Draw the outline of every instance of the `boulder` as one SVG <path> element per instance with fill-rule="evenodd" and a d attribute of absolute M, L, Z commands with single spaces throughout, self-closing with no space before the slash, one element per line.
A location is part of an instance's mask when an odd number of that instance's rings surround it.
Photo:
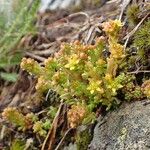
<path fill-rule="evenodd" d="M 104 117 L 99 117 L 97 125 L 95 126 L 93 138 L 89 146 L 89 150 L 150 150 L 150 101 L 146 100 L 144 101 L 135 101 L 131 103 L 125 103 L 121 105 L 118 109 L 112 112 L 110 112 Z"/>

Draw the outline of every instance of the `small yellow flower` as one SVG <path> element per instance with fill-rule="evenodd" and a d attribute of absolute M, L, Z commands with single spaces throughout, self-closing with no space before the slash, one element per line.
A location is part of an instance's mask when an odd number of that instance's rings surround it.
<path fill-rule="evenodd" d="M 117 43 L 113 44 L 115 43 L 111 44 L 110 45 L 110 49 L 111 55 L 113 58 L 120 59 L 124 57 L 125 56 L 124 53 L 123 46 Z"/>
<path fill-rule="evenodd" d="M 23 70 L 27 70 L 28 72 L 32 74 L 39 75 L 42 73 L 42 68 L 38 63 L 38 62 L 33 59 L 29 58 L 23 58 L 21 62 L 20 66 Z"/>
<path fill-rule="evenodd" d="M 44 65 L 46 66 L 50 64 L 53 60 L 53 59 L 54 58 L 50 57 L 44 61 Z"/>
<path fill-rule="evenodd" d="M 116 25 L 116 26 L 120 27 L 124 26 L 123 25 L 120 20 L 115 19 L 114 22 Z"/>
<path fill-rule="evenodd" d="M 111 21 L 105 22 L 102 24 L 103 30 L 107 33 L 112 33 L 116 31 L 117 30 L 119 30 L 122 25 L 121 21 L 117 20 L 109 20 Z"/>
<path fill-rule="evenodd" d="M 71 69 L 69 70 L 74 70 L 77 65 L 79 62 L 80 61 L 77 55 L 75 54 L 73 54 L 69 59 L 68 57 L 68 62 L 65 66 L 65 67 Z"/>
<path fill-rule="evenodd" d="M 90 80 L 89 85 L 87 88 L 87 90 L 89 90 L 91 94 L 95 94 L 93 93 L 96 92 L 96 91 L 101 93 L 105 92 L 102 90 L 104 89 L 100 87 L 102 86 L 100 86 L 102 82 L 102 81 L 99 80 L 99 81 Z"/>
<path fill-rule="evenodd" d="M 96 63 L 98 65 L 104 65 L 106 63 L 103 59 L 99 59 Z"/>
<path fill-rule="evenodd" d="M 111 75 L 107 73 L 106 72 L 105 78 L 104 76 L 105 80 L 109 81 L 112 80 L 112 75 Z"/>
<path fill-rule="evenodd" d="M 45 91 L 50 88 L 50 84 L 51 86 L 50 82 L 46 81 L 44 77 L 42 76 L 41 75 L 38 79 L 38 81 L 35 87 L 37 91 L 39 91 L 41 94 L 44 90 Z"/>

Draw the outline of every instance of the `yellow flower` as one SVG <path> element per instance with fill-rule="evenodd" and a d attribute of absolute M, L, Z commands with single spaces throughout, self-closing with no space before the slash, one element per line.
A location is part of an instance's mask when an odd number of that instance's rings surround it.
<path fill-rule="evenodd" d="M 98 80 L 94 81 L 95 80 L 90 80 L 89 85 L 87 88 L 87 90 L 89 90 L 91 94 L 92 94 L 97 91 L 98 92 L 103 93 L 104 92 L 102 87 L 100 87 L 100 86 L 102 82 L 103 81 Z"/>
<path fill-rule="evenodd" d="M 117 43 L 113 44 L 115 43 L 111 44 L 110 45 L 110 49 L 111 55 L 113 58 L 120 59 L 124 57 L 125 56 L 124 53 L 123 46 Z"/>
<path fill-rule="evenodd" d="M 69 70 L 74 70 L 78 63 L 79 63 L 79 59 L 77 55 L 75 54 L 73 54 L 69 59 L 68 57 L 68 62 L 65 66 L 65 67 L 71 69 Z"/>
<path fill-rule="evenodd" d="M 46 66 L 52 63 L 50 62 L 53 62 L 53 59 L 54 58 L 50 57 L 44 61 L 44 65 Z"/>
<path fill-rule="evenodd" d="M 102 25 L 103 29 L 106 33 L 112 33 L 116 31 L 117 30 L 119 30 L 122 25 L 121 21 L 119 20 L 109 20 L 108 22 L 104 22 Z"/>
<path fill-rule="evenodd" d="M 50 88 L 51 83 L 45 80 L 46 79 L 42 76 L 41 75 L 38 79 L 38 81 L 35 87 L 35 89 L 41 93 L 45 91 Z"/>
<path fill-rule="evenodd" d="M 37 75 L 40 75 L 42 71 L 42 67 L 38 64 L 38 62 L 33 59 L 29 58 L 23 58 L 21 62 L 20 66 L 23 70 L 27 70 L 29 73 Z"/>
<path fill-rule="evenodd" d="M 99 59 L 96 63 L 98 65 L 104 65 L 106 63 L 103 59 Z"/>
<path fill-rule="evenodd" d="M 116 25 L 116 26 L 120 27 L 124 26 L 123 25 L 120 20 L 115 19 L 114 22 Z"/>
<path fill-rule="evenodd" d="M 105 78 L 104 76 L 105 80 L 109 81 L 112 80 L 112 75 L 111 75 L 107 73 L 106 72 Z"/>

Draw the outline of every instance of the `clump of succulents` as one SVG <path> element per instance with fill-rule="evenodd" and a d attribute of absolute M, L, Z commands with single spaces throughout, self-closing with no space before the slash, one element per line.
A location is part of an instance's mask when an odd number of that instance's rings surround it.
<path fill-rule="evenodd" d="M 5 109 L 4 110 L 2 114 L 3 118 L 8 121 L 12 123 L 17 127 L 18 127 L 19 130 L 23 130 L 24 131 L 31 128 L 33 121 L 32 122 L 33 114 L 32 117 L 30 113 L 30 115 L 24 115 L 20 112 L 14 107 L 9 107 Z"/>
<path fill-rule="evenodd" d="M 85 45 L 80 43 L 79 41 L 69 44 L 68 43 L 62 44 L 61 49 L 58 53 L 55 53 L 55 58 L 49 57 L 44 63 L 44 67 L 41 67 L 37 62 L 32 59 L 28 58 L 22 58 L 21 68 L 26 70 L 30 73 L 35 75 L 39 78 L 36 87 L 38 92 L 42 93 L 51 89 L 55 91 L 60 95 L 61 99 L 63 99 L 67 102 L 72 105 L 72 106 L 68 113 L 68 118 L 71 128 L 79 125 L 78 121 L 74 121 L 74 118 L 80 122 L 82 122 L 88 111 L 92 112 L 95 107 L 100 104 L 105 105 L 108 110 L 116 99 L 117 91 L 123 87 L 123 82 L 126 78 L 126 75 L 123 73 L 119 75 L 115 75 L 117 74 L 118 65 L 122 62 L 122 60 L 125 56 L 123 47 L 118 41 L 119 36 L 118 35 L 120 30 L 122 26 L 121 22 L 117 20 L 111 20 L 102 24 L 102 26 L 104 31 L 108 37 L 108 41 L 105 37 L 101 37 L 96 40 L 94 45 Z M 78 114 L 76 112 L 76 117 L 72 118 L 70 114 L 75 114 L 75 111 L 82 106 L 87 106 L 82 109 L 84 113 Z M 107 58 L 103 57 L 103 52 L 106 47 L 108 47 L 111 55 Z M 81 106 L 78 104 L 82 104 Z"/>
<path fill-rule="evenodd" d="M 78 41 L 71 43 L 63 43 L 59 52 L 55 53 L 55 57 L 49 57 L 44 63 L 44 67 L 40 66 L 37 62 L 30 58 L 23 58 L 21 64 L 21 68 L 26 70 L 30 73 L 35 75 L 38 77 L 38 81 L 36 85 L 36 89 L 40 94 L 47 92 L 50 88 L 56 92 L 60 95 L 60 98 L 64 100 L 71 105 L 71 106 L 68 112 L 68 121 L 71 128 L 75 128 L 82 123 L 86 122 L 87 123 L 92 121 L 95 117 L 93 112 L 96 107 L 100 105 L 104 105 L 108 111 L 115 102 L 118 102 L 118 92 L 124 88 L 123 92 L 127 92 L 123 94 L 131 100 L 129 93 L 127 89 L 128 81 L 132 78 L 124 73 L 118 73 L 119 66 L 122 62 L 125 56 L 124 48 L 119 42 L 119 34 L 122 24 L 119 20 L 110 20 L 102 24 L 103 29 L 107 37 L 101 37 L 96 40 L 94 45 L 86 45 L 82 44 Z M 132 92 L 136 96 L 141 98 L 141 89 L 134 88 Z M 103 53 L 106 48 L 109 49 L 110 55 L 106 58 Z"/>
<path fill-rule="evenodd" d="M 45 137 L 47 133 L 45 129 L 44 128 L 44 123 L 42 121 L 38 121 L 34 123 L 36 124 L 33 125 L 33 132 L 36 133 L 37 133 L 41 136 Z"/>
<path fill-rule="evenodd" d="M 8 122 L 14 125 L 15 128 L 16 126 L 18 130 L 24 132 L 29 130 L 38 135 L 42 137 L 44 137 L 48 134 L 47 133 L 51 126 L 52 122 L 52 121 L 54 118 L 54 113 L 56 113 L 56 108 L 54 108 L 50 107 L 48 112 L 47 113 L 47 119 L 39 119 L 38 116 L 33 113 L 29 113 L 25 115 L 20 112 L 17 108 L 13 107 L 9 107 L 5 109 L 4 110 L 2 114 L 3 119 Z"/>
<path fill-rule="evenodd" d="M 142 85 L 142 89 L 144 94 L 149 98 L 150 98 L 150 80 L 148 80 L 144 81 L 144 83 Z"/>
<path fill-rule="evenodd" d="M 87 110 L 86 106 L 79 104 L 75 105 L 72 105 L 71 108 L 68 112 L 68 120 L 70 124 L 70 127 L 73 128 L 79 125 L 83 120 L 87 114 L 88 111 Z"/>

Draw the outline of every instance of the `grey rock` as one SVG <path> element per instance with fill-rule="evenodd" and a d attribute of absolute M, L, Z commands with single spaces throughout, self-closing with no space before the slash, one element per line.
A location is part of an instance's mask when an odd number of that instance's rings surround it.
<path fill-rule="evenodd" d="M 45 12 L 46 9 L 52 10 L 61 9 L 65 9 L 73 5 L 74 6 L 79 6 L 81 2 L 81 0 L 41 0 L 41 3 L 40 12 Z"/>
<path fill-rule="evenodd" d="M 143 101 L 135 101 L 132 103 L 124 103 L 118 110 L 108 113 L 104 118 L 100 117 L 96 126 L 94 130 L 94 135 L 92 140 L 89 146 L 89 150 L 150 150 L 150 105 L 143 105 Z"/>
<path fill-rule="evenodd" d="M 62 9 L 66 9 L 73 6 L 74 7 L 78 7 L 82 5 L 83 3 L 92 4 L 91 2 L 94 0 L 42 0 L 41 1 L 41 5 L 39 11 L 42 13 L 46 11 L 47 10 L 55 10 Z M 96 3 L 100 6 L 104 5 L 108 0 L 100 0 L 96 1 L 96 0 L 95 1 L 99 3 Z"/>
<path fill-rule="evenodd" d="M 69 144 L 69 145 L 63 148 L 63 150 L 77 150 L 77 145 L 72 143 Z"/>

